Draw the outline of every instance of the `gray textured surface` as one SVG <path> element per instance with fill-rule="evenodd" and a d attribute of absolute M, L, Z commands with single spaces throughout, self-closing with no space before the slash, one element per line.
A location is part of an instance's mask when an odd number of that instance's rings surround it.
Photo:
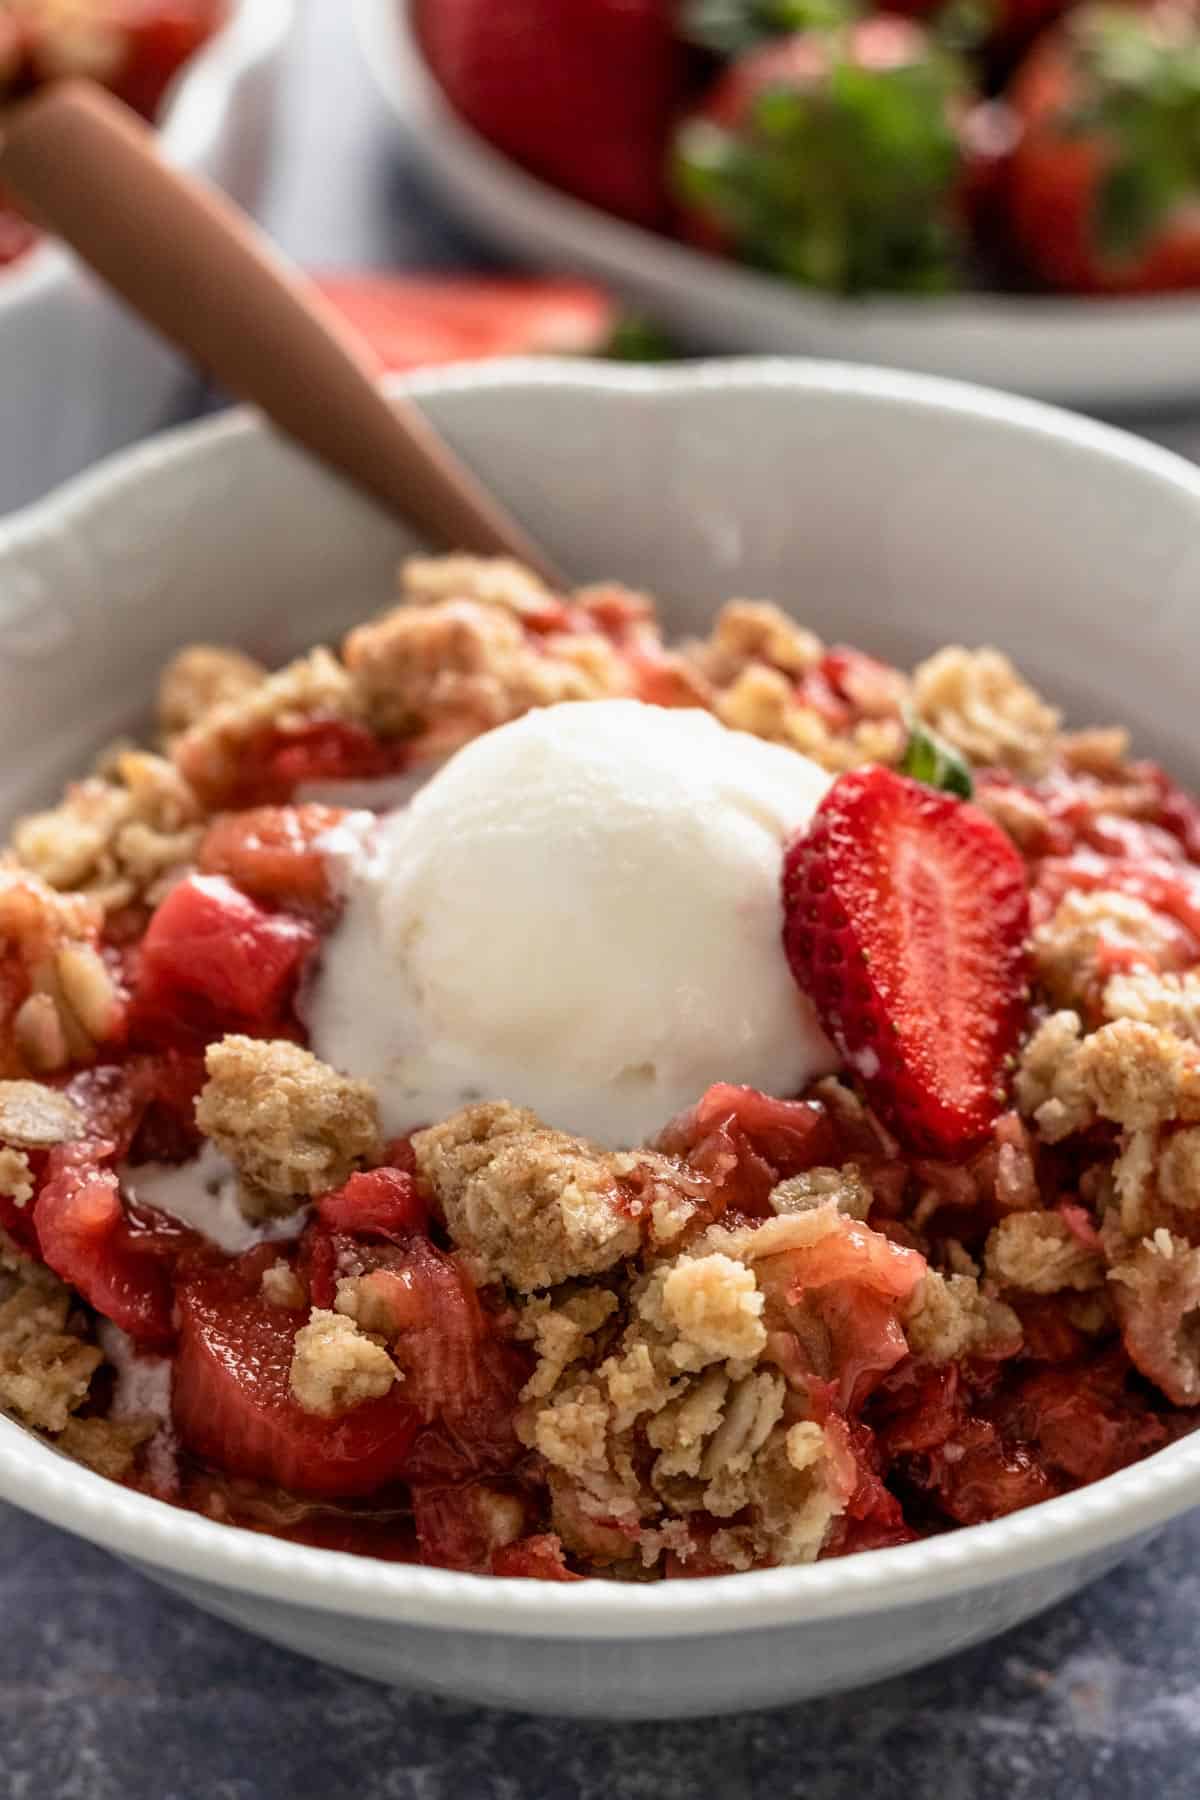
<path fill-rule="evenodd" d="M 89 1548 L 9 1511 L 0 1517 L 0 1735 L 0 1791 L 14 1800 L 284 1800 L 303 1794 L 339 1800 L 682 1800 L 719 1795 L 722 1800 L 895 1800 L 1123 1800 L 1137 1791 L 1162 1800 L 1194 1800 L 1200 1716 L 1196 1621 L 1200 1613 L 1200 1522 L 1180 1524 L 1114 1576 L 1025 1629 L 951 1663 L 832 1701 L 716 1722 L 612 1727 L 526 1719 L 372 1687 L 296 1659 L 204 1618 Z"/>
<path fill-rule="evenodd" d="M 1027 1628 L 954 1662 L 835 1701 L 704 1725 L 595 1727 L 514 1718 L 370 1686 L 299 1661 L 192 1611 L 93 1549 L 0 1507 L 0 1794 L 8 1800 L 278 1800 L 306 1793 L 339 1800 L 688 1800 L 693 1796 L 884 1800 L 903 1793 L 926 1800 L 1123 1800 L 1136 1790 L 1163 1800 L 1195 1800 L 1200 1724 L 1200 1518 L 1178 1525 L 1116 1575 Z M 431 219 L 396 152 L 350 47 L 342 0 L 307 0 L 281 121 L 281 166 L 266 208 L 273 227 L 295 256 L 327 267 L 402 261 L 431 267 L 464 259 L 463 243 Z M 1200 440 L 1183 421 L 1170 434 L 1184 448 Z"/>

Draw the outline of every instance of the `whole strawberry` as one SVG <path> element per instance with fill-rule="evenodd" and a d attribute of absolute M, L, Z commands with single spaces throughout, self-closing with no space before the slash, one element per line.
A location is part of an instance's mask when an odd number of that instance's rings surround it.
<path fill-rule="evenodd" d="M 1003 1106 L 1008 1074 L 1026 1012 L 1025 946 L 1029 927 L 1027 878 L 1022 860 L 1010 841 L 984 813 L 959 798 L 878 766 L 843 775 L 830 789 L 808 832 L 788 849 L 784 873 L 785 949 L 798 984 L 810 995 L 827 1031 L 877 1107 L 906 1143 L 928 1153 L 949 1157 L 966 1151 L 984 1137 Z"/>
<path fill-rule="evenodd" d="M 958 127 L 971 98 L 959 64 L 910 21 L 881 13 L 843 29 L 809 31 L 766 43 L 736 61 L 676 137 L 675 184 L 692 240 L 811 286 L 846 295 L 881 290 L 932 292 L 958 284 L 964 235 L 958 193 L 963 164 Z"/>
<path fill-rule="evenodd" d="M 1015 77 L 1008 96 L 1023 129 L 1006 181 L 1011 232 L 1029 270 L 1054 288 L 1093 293 L 1145 293 L 1200 286 L 1200 25 L 1191 7 L 1170 5 L 1150 9 L 1086 5 L 1039 41 Z"/>
<path fill-rule="evenodd" d="M 643 225 L 659 224 L 665 215 L 664 160 L 670 129 L 686 76 L 686 50 L 674 30 L 674 0 L 423 0 L 418 13 L 420 35 L 429 64 L 456 111 L 487 140 L 535 174 L 581 199 Z"/>

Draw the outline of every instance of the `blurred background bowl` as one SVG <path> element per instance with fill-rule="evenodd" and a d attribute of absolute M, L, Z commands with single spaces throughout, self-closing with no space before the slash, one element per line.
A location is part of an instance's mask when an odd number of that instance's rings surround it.
<path fill-rule="evenodd" d="M 903 368 L 974 381 L 1096 411 L 1150 410 L 1200 401 L 1200 295 L 1107 299 L 977 292 L 942 298 L 829 299 L 699 252 L 587 206 L 526 173 L 465 124 L 449 105 L 427 66 L 414 30 L 415 0 L 354 0 L 356 22 L 369 65 L 439 195 L 484 239 L 528 262 L 598 275 L 632 306 L 664 325 L 688 350 L 800 354 Z"/>
<path fill-rule="evenodd" d="M 9 268 L 0 268 L 0 417 L 7 426 L 0 438 L 0 513 L 22 505 L 98 458 L 169 421 L 188 378 L 180 361 L 111 300 L 64 249 L 47 239 Z M 179 165 L 213 179 L 244 204 L 254 204 L 265 173 L 277 76 L 294 9 L 293 0 L 231 0 L 229 21 L 180 72 L 162 113 L 161 132 L 166 153 Z"/>

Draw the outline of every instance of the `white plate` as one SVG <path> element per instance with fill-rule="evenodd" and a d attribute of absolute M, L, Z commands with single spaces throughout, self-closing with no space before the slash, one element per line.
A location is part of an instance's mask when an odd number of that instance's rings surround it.
<path fill-rule="evenodd" d="M 427 69 L 411 26 L 413 0 L 354 0 L 363 47 L 381 87 L 446 200 L 480 233 L 526 260 L 593 274 L 673 330 L 683 345 L 702 350 L 804 354 L 885 365 L 966 379 L 1097 410 L 1142 409 L 1200 399 L 1200 295 L 1133 301 L 977 294 L 943 299 L 828 301 L 767 276 L 726 264 L 611 217 L 530 177 L 458 119 Z"/>
<path fill-rule="evenodd" d="M 446 371 L 409 384 L 438 427 L 577 578 L 619 577 L 659 592 L 673 633 L 701 631 L 715 602 L 732 593 L 773 594 L 822 633 L 909 661 L 948 641 L 1005 643 L 1078 719 L 1128 719 L 1145 750 L 1197 775 L 1194 669 L 1200 656 L 1200 470 L 1134 438 L 1030 403 L 918 377 L 818 364 L 744 362 L 663 372 L 545 361 Z M 112 1485 L 0 1418 L 0 1496 L 133 1560 L 175 1591 L 265 1637 L 374 1678 L 537 1711 L 657 1718 L 754 1708 L 860 1684 L 977 1643 L 1046 1607 L 1111 1566 L 1156 1527 L 1200 1500 L 1200 1432 L 1085 1490 L 988 1524 L 896 1548 L 800 1567 L 646 1585 L 597 1580 L 561 1586 L 374 1562 L 232 1529 Z M 181 642 L 233 640 L 280 657 L 379 608 L 393 587 L 395 559 L 412 544 L 391 522 L 244 415 L 234 414 L 145 444 L 0 527 L 0 832 L 144 710 L 157 667 Z"/>
<path fill-rule="evenodd" d="M 0 269 L 0 513 L 30 501 L 93 460 L 157 428 L 169 418 L 181 383 L 182 363 L 105 294 L 63 247 L 47 240 L 9 269 Z M 164 150 L 179 165 L 216 181 L 246 205 L 254 203 L 265 167 L 275 76 L 293 12 L 293 0 L 233 0 L 228 24 L 185 66 L 168 101 L 161 127 Z"/>

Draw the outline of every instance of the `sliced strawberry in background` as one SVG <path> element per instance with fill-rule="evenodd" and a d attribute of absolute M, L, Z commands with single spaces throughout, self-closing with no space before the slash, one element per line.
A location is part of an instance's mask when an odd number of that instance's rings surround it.
<path fill-rule="evenodd" d="M 810 831 L 788 849 L 784 874 L 785 948 L 794 974 L 852 1069 L 862 1078 L 877 1109 L 911 1145 L 945 1156 L 964 1152 L 985 1135 L 1001 1111 L 1009 1066 L 1026 1012 L 1027 877 L 1019 854 L 999 828 L 973 806 L 883 768 L 868 767 L 839 778 L 819 808 Z"/>
<path fill-rule="evenodd" d="M 589 355 L 605 350 L 617 324 L 616 304 L 602 290 L 585 282 L 567 279 L 479 278 L 333 274 L 314 278 L 319 291 L 374 352 L 384 370 L 401 371 L 432 365 L 510 355 L 542 354 Z"/>
<path fill-rule="evenodd" d="M 173 1414 L 182 1442 L 192 1454 L 231 1473 L 268 1482 L 298 1494 L 329 1499 L 366 1495 L 402 1477 L 421 1419 L 398 1383 L 382 1398 L 368 1401 L 333 1419 L 306 1413 L 290 1395 L 289 1376 L 299 1315 L 266 1303 L 259 1294 L 239 1292 L 237 1281 L 222 1273 L 186 1284 L 179 1293 L 181 1329 L 173 1380 Z"/>

